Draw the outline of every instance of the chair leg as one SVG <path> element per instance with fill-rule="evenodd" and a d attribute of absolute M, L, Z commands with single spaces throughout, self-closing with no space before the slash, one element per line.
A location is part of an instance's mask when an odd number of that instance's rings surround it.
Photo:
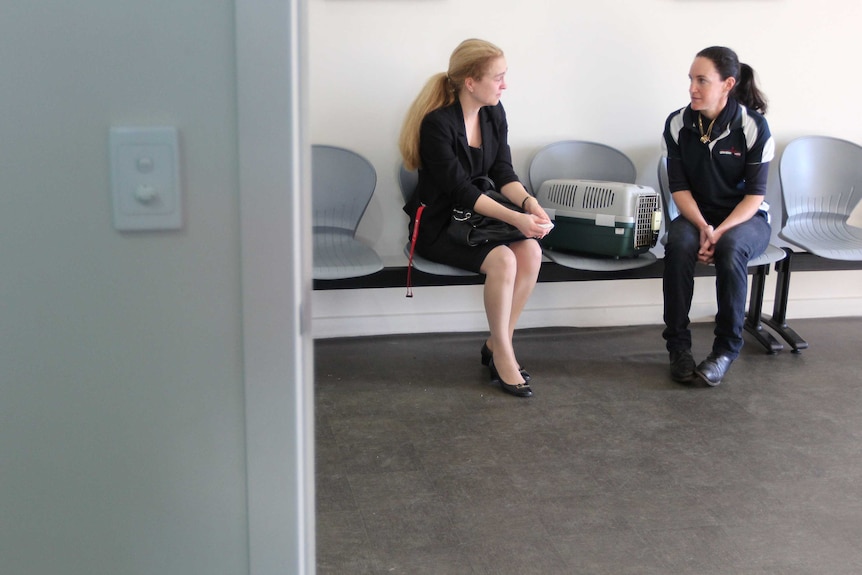
<path fill-rule="evenodd" d="M 772 318 L 763 317 L 763 322 L 777 333 L 791 345 L 793 353 L 799 353 L 803 350 L 808 348 L 808 343 L 797 334 L 786 322 L 786 313 L 789 295 L 789 288 L 792 257 L 793 251 L 787 248 L 783 248 L 787 255 L 785 259 L 776 262 L 777 279 L 775 299 Z"/>
<path fill-rule="evenodd" d="M 756 339 L 766 350 L 766 354 L 774 354 L 784 349 L 784 347 L 771 333 L 764 329 L 761 320 L 765 286 L 765 280 L 769 270 L 770 264 L 765 264 L 756 267 L 752 277 L 750 300 L 744 325 L 744 329 Z"/>

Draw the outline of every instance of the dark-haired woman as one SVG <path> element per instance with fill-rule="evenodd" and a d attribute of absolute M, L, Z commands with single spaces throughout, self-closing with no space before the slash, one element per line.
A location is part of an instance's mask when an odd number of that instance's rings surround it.
<path fill-rule="evenodd" d="M 471 39 L 461 43 L 451 54 L 448 70 L 432 76 L 410 107 L 402 129 L 399 145 L 405 167 L 418 170 L 419 181 L 414 197 L 404 209 L 411 217 L 411 235 L 418 205 L 424 205 L 415 246 L 416 252 L 430 260 L 485 274 L 484 305 L 491 335 L 481 348 L 482 363 L 490 367 L 492 381 L 498 381 L 504 391 L 520 397 L 532 396 L 527 374 L 516 359 L 512 341 L 517 321 L 536 283 L 542 255 L 538 240 L 549 232 L 550 220 L 533 196 L 528 193 L 513 170 L 507 136 L 507 118 L 499 97 L 506 88 L 506 60 L 501 49 L 485 40 Z M 455 206 L 507 222 L 518 229 L 527 239 L 509 242 L 493 242 L 473 247 L 454 242 L 446 232 Z M 524 213 L 509 208 L 487 196 L 472 182 L 483 176 L 489 177 L 508 200 L 523 209 Z"/>
<path fill-rule="evenodd" d="M 753 70 L 739 61 L 735 52 L 725 47 L 709 47 L 698 53 L 690 68 L 689 106 L 670 114 L 666 122 L 662 142 L 667 161 L 670 191 L 681 214 L 669 226 L 664 262 L 664 337 L 670 356 L 671 377 L 677 382 L 691 382 L 699 378 L 711 386 L 718 385 L 742 348 L 747 286 L 747 263 L 767 248 L 771 234 L 767 204 L 764 200 L 769 164 L 774 155 L 774 142 L 765 118 L 766 100 L 756 85 Z M 690 310 L 693 294 L 696 262 L 715 264 L 717 309 L 712 350 L 703 361 L 696 365 L 691 351 Z"/>

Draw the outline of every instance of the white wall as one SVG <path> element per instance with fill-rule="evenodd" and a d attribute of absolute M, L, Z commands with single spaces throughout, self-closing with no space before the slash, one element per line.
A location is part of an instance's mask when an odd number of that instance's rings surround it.
<path fill-rule="evenodd" d="M 483 37 L 504 48 L 509 66 L 508 90 L 503 99 L 509 118 L 511 143 L 516 170 L 525 178 L 531 157 L 541 146 L 561 138 L 600 141 L 621 149 L 636 162 L 639 183 L 657 187 L 655 170 L 663 121 L 671 111 L 687 103 L 688 69 L 696 51 L 711 44 L 731 45 L 755 69 L 772 105 L 767 115 L 780 151 L 795 136 L 817 133 L 862 142 L 862 123 L 858 122 L 857 105 L 862 79 L 853 73 L 857 28 L 862 19 L 862 4 L 854 0 L 835 0 L 813 3 L 808 0 L 610 0 L 606 2 L 490 0 L 310 0 L 311 142 L 341 145 L 366 155 L 379 171 L 377 191 L 360 226 L 359 237 L 372 244 L 390 266 L 406 264 L 401 249 L 406 239 L 406 223 L 396 179 L 398 162 L 397 138 L 405 111 L 429 75 L 446 69 L 450 52 L 465 37 Z M 427 323 L 398 319 L 391 323 L 377 320 L 376 310 L 402 309 L 388 294 L 368 291 L 346 294 L 315 293 L 315 336 L 362 334 Z M 817 314 L 862 314 L 862 277 L 856 272 L 833 272 L 806 279 L 805 273 L 794 276 L 789 313 L 792 318 Z M 481 300 L 471 288 L 443 288 L 446 296 L 414 300 L 404 314 L 424 318 L 427 313 L 455 311 L 445 303 L 469 301 L 470 312 L 481 315 Z M 566 309 L 573 293 L 603 292 L 608 286 L 593 288 L 582 283 L 542 289 L 542 308 Z M 647 290 L 643 297 L 651 310 L 635 317 L 637 321 L 660 323 L 660 291 L 650 282 L 624 285 L 626 290 Z M 557 316 L 574 325 L 590 325 L 598 315 L 611 324 L 631 316 L 593 311 Z M 525 314 L 526 324 L 543 324 L 534 296 Z M 778 215 L 781 208 L 777 174 L 772 178 L 769 195 Z M 849 296 L 821 290 L 823 285 L 857 285 Z M 715 313 L 707 300 L 694 316 L 704 320 Z M 464 324 L 443 321 L 433 326 L 450 330 Z M 604 308 L 619 300 L 597 298 L 594 306 Z"/>
<path fill-rule="evenodd" d="M 239 574 L 248 572 L 236 125 L 236 79 L 234 57 L 234 3 L 230 0 L 150 0 L 145 2 L 38 0 L 0 3 L 0 315 L 0 570 L 4 575 Z M 178 126 L 187 222 L 182 232 L 121 234 L 112 228 L 107 143 L 109 126 L 166 124 Z"/>

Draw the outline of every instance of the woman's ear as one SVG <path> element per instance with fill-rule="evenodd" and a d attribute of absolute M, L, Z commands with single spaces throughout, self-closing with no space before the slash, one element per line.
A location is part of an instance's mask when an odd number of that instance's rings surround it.
<path fill-rule="evenodd" d="M 730 76 L 723 82 L 725 82 L 726 90 L 728 94 L 732 91 L 735 86 L 736 82 L 736 80 L 734 77 Z"/>
<path fill-rule="evenodd" d="M 473 92 L 474 88 L 474 79 L 471 77 L 469 77 L 465 79 L 464 83 L 464 87 L 471 93 Z"/>

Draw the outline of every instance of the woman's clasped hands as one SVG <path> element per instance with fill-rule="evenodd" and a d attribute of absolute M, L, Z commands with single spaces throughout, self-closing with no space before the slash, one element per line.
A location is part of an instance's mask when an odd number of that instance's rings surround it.
<path fill-rule="evenodd" d="M 549 217 L 545 211 L 534 197 L 530 197 L 525 203 L 525 212 L 516 225 L 521 232 L 528 238 L 542 239 L 549 233 L 554 226 Z"/>
<path fill-rule="evenodd" d="M 707 264 L 711 264 L 714 262 L 715 246 L 721 236 L 721 232 L 715 230 L 712 225 L 708 225 L 700 229 L 700 247 L 698 251 L 698 261 Z"/>

